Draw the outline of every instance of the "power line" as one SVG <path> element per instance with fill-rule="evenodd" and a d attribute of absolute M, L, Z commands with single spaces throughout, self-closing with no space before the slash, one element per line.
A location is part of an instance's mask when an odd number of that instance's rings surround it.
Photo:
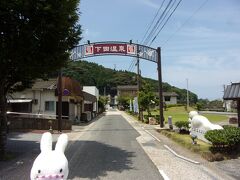
<path fill-rule="evenodd" d="M 128 69 L 128 71 L 132 71 L 135 64 L 135 60 L 137 59 L 133 58 L 130 65 Z"/>
<path fill-rule="evenodd" d="M 172 40 L 172 38 L 182 27 L 186 25 L 193 16 L 199 11 L 200 11 L 200 10 L 208 1 L 209 0 L 205 0 L 199 7 L 198 9 L 194 11 L 194 12 L 181 26 L 172 34 L 171 35 L 163 44 L 163 45 L 167 44 L 167 43 L 171 38 Z"/>
<path fill-rule="evenodd" d="M 157 27 L 162 18 L 165 14 L 170 5 L 172 1 L 173 0 L 170 0 L 162 13 L 155 24 L 151 31 L 147 37 L 144 41 L 144 44 L 147 44 L 149 40 L 150 38 L 151 40 L 151 36 L 152 38 L 154 31 L 155 33 L 155 30 Z"/>
<path fill-rule="evenodd" d="M 153 19 L 149 25 L 149 26 L 145 34 L 144 35 L 143 40 L 142 38 L 141 44 L 142 44 L 144 40 L 146 37 L 146 36 L 148 33 L 153 24 L 161 9 L 165 1 L 166 0 L 164 0 L 158 9 L 158 10 Z"/>
<path fill-rule="evenodd" d="M 173 1 L 175 2 L 172 3 L 170 8 L 168 8 L 167 12 L 166 12 L 160 22 L 157 27 L 154 31 L 151 37 L 149 37 L 149 39 L 147 43 L 149 43 L 149 42 L 152 38 L 162 24 L 165 20 L 169 13 L 172 9 L 174 6 L 176 2 L 176 0 Z"/>
<path fill-rule="evenodd" d="M 165 22 L 154 38 L 152 40 L 149 46 L 152 44 L 157 37 L 161 31 L 165 26 L 166 24 L 169 20 L 173 13 L 174 13 L 181 2 L 183 0 L 179 0 L 178 4 L 176 6 Z"/>

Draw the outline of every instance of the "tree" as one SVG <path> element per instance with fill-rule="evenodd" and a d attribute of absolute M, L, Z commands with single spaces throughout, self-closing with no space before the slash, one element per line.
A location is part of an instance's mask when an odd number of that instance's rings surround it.
<path fill-rule="evenodd" d="M 0 159 L 5 153 L 6 127 L 6 97 L 7 93 L 23 88 L 29 87 L 35 78 L 46 78 L 49 73 L 53 72 L 65 65 L 69 57 L 69 50 L 73 48 L 78 42 L 80 40 L 81 28 L 78 22 L 78 8 L 79 0 L 57 0 L 59 1 L 51 0 L 0 0 L 0 39 L 1 49 L 0 60 L 1 64 L 0 69 L 0 119 L 1 123 L 0 134 Z"/>
<path fill-rule="evenodd" d="M 147 110 L 148 116 L 151 116 L 150 106 L 156 102 L 156 97 L 153 91 L 153 89 L 151 85 L 147 83 L 144 83 L 141 90 L 140 91 L 138 95 L 139 101 L 138 99 L 140 107 L 144 110 Z"/>
<path fill-rule="evenodd" d="M 123 106 L 125 109 L 129 107 L 130 103 L 130 100 L 131 98 L 127 96 L 118 96 L 117 101 L 118 101 L 118 105 Z"/>

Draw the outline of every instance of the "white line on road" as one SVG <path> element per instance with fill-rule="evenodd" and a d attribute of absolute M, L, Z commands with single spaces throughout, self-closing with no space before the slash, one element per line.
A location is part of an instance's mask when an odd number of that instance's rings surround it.
<path fill-rule="evenodd" d="M 177 154 L 176 152 L 166 145 L 163 146 L 166 148 L 176 156 L 189 162 L 196 164 L 201 164 L 199 162 L 192 160 Z"/>
<path fill-rule="evenodd" d="M 177 154 L 176 152 L 166 145 L 163 146 L 166 148 L 177 157 L 185 160 L 192 163 L 197 164 L 201 164 L 199 162 L 189 159 L 183 156 Z M 144 127 L 141 128 L 150 135 L 156 140 L 159 142 L 161 142 L 157 137 L 152 134 L 147 130 L 146 131 Z"/>
<path fill-rule="evenodd" d="M 152 134 L 147 130 L 146 131 L 144 127 L 141 128 L 150 135 L 156 140 L 159 142 L 161 142 L 157 137 Z"/>
<path fill-rule="evenodd" d="M 159 171 L 162 176 L 164 180 L 170 180 L 166 174 L 165 175 L 164 171 L 159 169 Z"/>

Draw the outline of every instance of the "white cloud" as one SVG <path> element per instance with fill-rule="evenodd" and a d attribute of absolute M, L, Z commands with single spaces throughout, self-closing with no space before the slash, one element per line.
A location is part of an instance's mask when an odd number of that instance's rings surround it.
<path fill-rule="evenodd" d="M 141 4 L 142 3 L 147 6 L 152 8 L 157 9 L 161 6 L 160 5 L 154 2 L 152 1 L 154 0 L 140 0 Z M 139 0 L 137 0 L 138 1 L 139 3 Z"/>
<path fill-rule="evenodd" d="M 168 82 L 173 85 L 178 86 L 176 87 L 186 88 L 186 78 L 189 78 L 190 90 L 194 92 L 201 98 L 206 98 L 213 99 L 222 98 L 222 88 L 224 84 L 230 84 L 230 82 L 239 82 L 240 73 L 237 67 L 240 67 L 240 61 L 233 58 L 240 55 L 240 54 L 235 51 L 231 51 L 233 52 L 232 56 L 221 57 L 215 58 L 204 56 L 195 57 L 195 59 L 181 59 L 176 65 L 172 66 L 167 66 L 163 67 L 163 75 L 164 81 Z"/>
<path fill-rule="evenodd" d="M 222 38 L 224 40 L 228 39 L 227 40 L 231 39 L 235 40 L 237 39 L 235 38 L 240 39 L 240 33 L 238 32 L 232 32 L 222 31 L 218 29 L 217 30 L 210 28 L 202 26 L 197 26 L 199 27 L 186 27 L 179 32 L 179 35 L 182 35 L 190 37 L 205 38 L 210 38 L 211 40 L 215 38 Z"/>
<path fill-rule="evenodd" d="M 83 38 L 86 39 L 93 39 L 100 36 L 100 32 L 94 31 L 87 29 L 86 28 L 83 34 Z"/>

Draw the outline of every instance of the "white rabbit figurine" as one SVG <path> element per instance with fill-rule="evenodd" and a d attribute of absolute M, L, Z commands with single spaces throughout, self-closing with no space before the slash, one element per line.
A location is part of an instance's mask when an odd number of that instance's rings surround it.
<path fill-rule="evenodd" d="M 42 135 L 41 142 L 40 146 L 41 152 L 37 157 L 34 162 L 31 170 L 31 174 L 30 176 L 31 180 L 66 180 L 69 172 L 68 165 L 68 161 L 64 154 L 64 152 L 68 142 L 68 136 L 65 134 L 61 134 L 58 139 L 55 149 L 56 150 L 52 150 L 52 137 L 51 133 L 47 132 Z"/>

